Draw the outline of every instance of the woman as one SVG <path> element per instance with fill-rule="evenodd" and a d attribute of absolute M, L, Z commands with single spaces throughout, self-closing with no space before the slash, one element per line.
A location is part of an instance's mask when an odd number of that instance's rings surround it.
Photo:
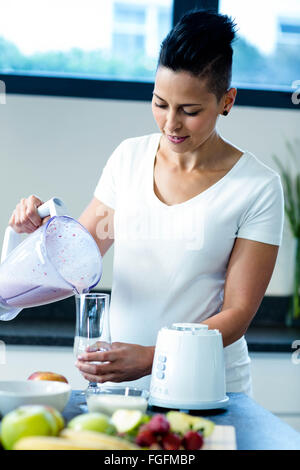
<path fill-rule="evenodd" d="M 111 308 L 112 349 L 106 352 L 92 351 L 85 353 L 76 364 L 86 379 L 95 382 L 128 382 L 143 386 L 149 385 L 157 332 L 161 327 L 177 322 L 201 322 L 222 332 L 225 355 L 227 392 L 243 392 L 251 394 L 250 362 L 244 335 L 263 298 L 273 271 L 282 235 L 283 217 L 283 195 L 279 176 L 250 153 L 239 148 L 224 139 L 218 132 L 216 126 L 218 117 L 230 113 L 238 90 L 230 88 L 232 59 L 232 42 L 235 36 L 235 26 L 228 17 L 204 11 L 193 11 L 184 16 L 162 43 L 153 93 L 152 111 L 160 132 L 126 140 L 119 145 L 106 164 L 91 202 L 79 219 L 94 237 L 103 256 L 115 242 L 114 269 Z M 10 224 L 18 232 L 35 230 L 42 222 L 35 210 L 42 202 L 38 197 L 32 196 L 21 201 L 12 215 Z"/>

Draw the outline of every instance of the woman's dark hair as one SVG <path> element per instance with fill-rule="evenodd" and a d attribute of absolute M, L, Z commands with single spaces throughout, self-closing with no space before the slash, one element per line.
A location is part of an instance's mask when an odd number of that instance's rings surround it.
<path fill-rule="evenodd" d="M 233 54 L 232 43 L 235 38 L 235 25 L 229 16 L 215 13 L 211 11 L 198 9 L 187 12 L 169 33 L 162 43 L 158 63 L 158 67 L 163 66 L 175 71 L 186 71 L 197 77 L 207 79 L 207 84 L 208 90 L 216 95 L 218 103 L 230 86 L 232 71 L 232 58 Z"/>

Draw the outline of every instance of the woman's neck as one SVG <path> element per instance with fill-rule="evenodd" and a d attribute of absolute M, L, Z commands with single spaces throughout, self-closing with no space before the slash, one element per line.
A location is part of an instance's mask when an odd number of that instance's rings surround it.
<path fill-rule="evenodd" d="M 220 167 L 220 162 L 223 160 L 227 144 L 225 142 L 215 130 L 202 144 L 191 151 L 183 153 L 174 152 L 169 148 L 165 137 L 162 138 L 157 152 L 160 158 L 162 158 L 169 166 L 175 170 L 182 171 L 190 173 L 195 171 L 212 170 L 216 169 Z"/>

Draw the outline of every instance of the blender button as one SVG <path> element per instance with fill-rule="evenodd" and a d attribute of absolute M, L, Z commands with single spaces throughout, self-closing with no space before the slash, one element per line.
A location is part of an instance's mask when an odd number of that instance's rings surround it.
<path fill-rule="evenodd" d="M 165 376 L 166 375 L 162 372 L 158 372 L 156 375 L 157 378 L 159 379 L 163 379 Z"/>
<path fill-rule="evenodd" d="M 160 370 L 165 370 L 166 366 L 164 365 L 166 364 L 160 363 L 157 364 L 157 369 Z"/>
<path fill-rule="evenodd" d="M 160 355 L 158 358 L 159 361 L 162 362 L 166 362 L 166 356 Z"/>

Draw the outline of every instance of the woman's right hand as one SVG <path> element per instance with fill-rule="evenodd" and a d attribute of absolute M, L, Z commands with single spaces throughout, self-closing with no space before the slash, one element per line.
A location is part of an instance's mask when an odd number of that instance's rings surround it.
<path fill-rule="evenodd" d="M 10 219 L 9 224 L 15 232 L 20 233 L 31 233 L 33 232 L 47 221 L 50 218 L 48 217 L 41 219 L 36 209 L 44 203 L 40 199 L 33 195 L 30 195 L 27 199 L 23 198 L 17 205 Z"/>

